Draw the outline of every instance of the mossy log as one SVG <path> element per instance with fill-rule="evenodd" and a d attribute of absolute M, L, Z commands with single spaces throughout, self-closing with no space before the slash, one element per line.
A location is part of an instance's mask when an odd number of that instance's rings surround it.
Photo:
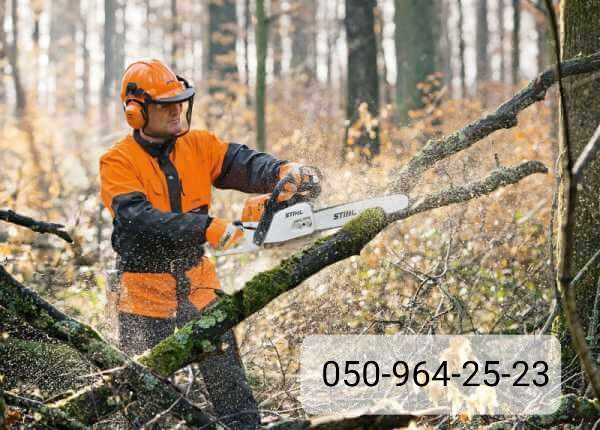
<path fill-rule="evenodd" d="M 548 428 L 565 424 L 572 424 L 577 427 L 583 421 L 584 425 L 583 428 L 591 428 L 600 417 L 600 401 L 578 396 L 574 394 L 570 394 L 560 397 L 560 405 L 554 413 L 547 415 L 534 415 L 522 420 L 525 428 L 537 429 L 540 428 Z M 492 424 L 486 427 L 486 430 L 511 430 L 515 424 L 515 420 L 504 420 Z"/>
<path fill-rule="evenodd" d="M 101 389 L 94 389 L 93 394 L 80 397 L 88 401 L 75 404 L 62 401 L 52 406 L 60 406 L 71 412 L 73 416 L 88 425 L 100 418 L 94 411 L 108 411 L 104 407 L 96 409 L 96 401 L 107 405 L 107 396 L 113 391 L 106 389 L 107 386 L 114 387 L 119 391 L 125 388 L 139 395 L 152 399 L 152 403 L 163 410 L 175 405 L 172 409 L 173 414 L 194 425 L 204 425 L 211 421 L 204 412 L 182 397 L 178 389 L 167 380 L 158 376 L 142 365 L 134 361 L 116 348 L 104 341 L 98 333 L 90 327 L 66 315 L 41 298 L 34 292 L 19 283 L 0 264 L 0 305 L 15 315 L 26 321 L 32 326 L 67 344 L 76 350 L 92 363 L 102 370 L 122 368 L 114 377 L 103 381 Z M 110 412 L 116 412 L 124 405 L 118 395 L 111 404 Z M 96 395 L 98 390 L 102 395 Z"/>

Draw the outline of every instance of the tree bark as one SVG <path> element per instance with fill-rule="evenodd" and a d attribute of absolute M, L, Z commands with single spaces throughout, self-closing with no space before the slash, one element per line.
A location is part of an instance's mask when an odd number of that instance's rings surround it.
<path fill-rule="evenodd" d="M 463 9 L 463 5 L 462 0 L 458 0 L 458 5 L 457 5 L 459 14 L 458 23 L 459 47 L 460 78 L 461 86 L 461 97 L 466 98 L 467 94 L 466 79 L 465 56 L 464 26 L 463 20 L 464 20 L 463 16 L 464 14 Z"/>
<path fill-rule="evenodd" d="M 382 6 L 376 6 L 374 10 L 375 14 L 375 30 L 377 49 L 378 69 L 380 77 L 380 99 L 383 104 L 386 105 L 392 102 L 392 89 L 388 81 L 388 70 L 385 56 L 384 43 L 385 36 L 384 31 L 384 20 Z"/>
<path fill-rule="evenodd" d="M 499 38 L 498 45 L 498 49 L 500 61 L 499 68 L 499 80 L 502 84 L 506 82 L 506 68 L 505 41 L 505 25 L 504 20 L 505 4 L 505 0 L 497 0 L 497 6 L 498 38 Z M 541 73 L 544 69 L 540 69 L 537 73 Z"/>
<path fill-rule="evenodd" d="M 256 0 L 256 26 L 255 30 L 256 46 L 256 59 L 257 63 L 255 93 L 256 115 L 256 148 L 260 151 L 266 151 L 266 64 L 268 45 L 268 41 L 269 21 L 266 15 L 264 0 Z"/>
<path fill-rule="evenodd" d="M 557 240 L 557 281 L 566 299 L 565 317 L 570 329 L 570 336 L 563 336 L 563 364 L 567 365 L 578 353 L 588 377 L 592 380 L 596 396 L 600 396 L 600 376 L 588 350 L 580 351 L 581 346 L 586 349 L 586 339 L 596 348 L 597 344 L 598 326 L 590 327 L 595 304 L 596 282 L 600 275 L 600 265 L 596 264 L 572 287 L 568 286 L 569 282 L 600 248 L 600 208 L 598 204 L 598 190 L 600 186 L 600 160 L 597 158 L 589 164 L 577 182 L 571 176 L 572 167 L 600 123 L 600 105 L 592 101 L 600 98 L 600 80 L 581 77 L 576 77 L 564 81 L 564 91 L 568 128 L 560 120 L 559 145 L 560 175 L 558 220 L 559 230 Z M 592 3 L 582 0 L 568 0 L 562 3 L 561 48 L 563 58 L 575 55 L 586 54 L 600 50 L 600 30 L 597 25 L 600 19 L 600 9 Z M 558 328 L 565 335 L 564 320 L 560 320 Z M 577 349 L 571 347 L 572 341 Z"/>
<path fill-rule="evenodd" d="M 6 90 L 4 78 L 5 74 L 5 63 L 7 59 L 9 47 L 7 41 L 7 37 L 5 27 L 6 10 L 7 0 L 0 0 L 0 103 L 5 106 L 6 102 Z M 4 125 L 4 119 L 0 119 L 1 122 L 0 125 Z"/>
<path fill-rule="evenodd" d="M 453 75 L 452 60 L 453 52 L 452 39 L 450 35 L 451 30 L 447 19 L 440 19 L 442 36 L 440 39 L 439 48 L 441 55 L 441 68 L 443 75 L 443 80 L 451 99 L 454 93 L 453 84 Z M 448 17 L 453 3 L 446 0 L 440 0 L 441 17 Z"/>
<path fill-rule="evenodd" d="M 177 7 L 177 0 L 170 0 L 171 24 L 170 34 L 171 38 L 171 68 L 175 71 L 179 70 L 178 65 L 180 47 L 180 32 L 181 32 Z"/>
<path fill-rule="evenodd" d="M 477 82 L 479 87 L 490 79 L 488 50 L 489 38 L 489 32 L 487 16 L 488 11 L 487 0 L 479 0 L 476 4 L 476 54 L 477 58 L 476 62 L 477 72 Z M 485 100 L 485 96 L 481 100 Z"/>
<path fill-rule="evenodd" d="M 552 48 L 550 30 L 546 16 L 536 16 L 536 32 L 537 38 L 536 42 L 537 48 L 537 56 L 536 58 L 538 73 L 545 69 L 550 63 L 550 58 L 552 58 L 553 46 Z M 539 9 L 544 10 L 544 0 L 537 0 L 537 6 Z"/>
<path fill-rule="evenodd" d="M 513 12 L 513 20 L 512 43 L 511 50 L 512 48 L 511 76 L 511 81 L 513 86 L 517 85 L 520 79 L 519 75 L 520 71 L 520 30 L 521 8 L 520 0 L 512 0 Z"/>
<path fill-rule="evenodd" d="M 345 147 L 356 145 L 361 155 L 368 159 L 380 152 L 379 126 L 376 120 L 379 114 L 379 78 L 377 66 L 377 48 L 375 32 L 374 10 L 376 6 L 376 2 L 372 0 L 346 0 L 346 11 L 345 22 L 347 45 L 347 87 L 346 118 L 350 125 L 346 129 L 344 143 Z"/>
<path fill-rule="evenodd" d="M 250 83 L 249 56 L 249 36 L 251 29 L 251 21 L 250 0 L 244 0 L 244 24 L 243 35 L 244 57 L 244 82 L 246 90 L 246 106 L 249 107 L 251 106 Z"/>
<path fill-rule="evenodd" d="M 270 34 L 272 50 L 273 72 L 273 78 L 279 78 L 282 73 L 282 62 L 283 52 L 282 41 L 281 20 L 280 15 L 282 12 L 281 6 L 282 8 L 281 0 L 271 0 L 270 14 L 273 18 L 272 21 L 272 27 Z"/>
<path fill-rule="evenodd" d="M 313 0 L 301 0 L 291 18 L 292 29 L 291 34 L 292 43 L 290 67 L 293 75 L 300 76 L 307 82 L 312 81 L 316 76 L 316 29 L 315 27 L 317 6 L 317 1 Z"/>
<path fill-rule="evenodd" d="M 116 0 L 104 0 L 104 20 L 103 39 L 104 61 L 104 71 L 101 95 L 101 102 L 103 109 L 107 109 L 112 97 L 114 78 L 115 80 L 114 51 L 113 43 L 116 30 L 116 19 L 115 14 L 116 10 L 115 3 Z"/>
<path fill-rule="evenodd" d="M 437 7 L 438 0 L 425 1 L 413 0 L 395 0 L 395 38 L 397 65 L 397 99 L 399 118 L 402 123 L 407 123 L 409 119 L 408 112 L 413 109 L 417 109 L 423 107 L 422 92 L 417 87 L 417 83 L 425 81 L 428 76 L 435 72 L 438 60 L 437 43 L 438 37 L 437 32 L 439 17 Z"/>
<path fill-rule="evenodd" d="M 84 113 L 87 116 L 90 106 L 91 88 L 90 83 L 91 65 L 90 52 L 88 44 L 89 35 L 88 24 L 88 14 L 90 14 L 92 6 L 88 3 L 85 9 L 80 3 L 80 12 L 79 17 L 81 22 L 82 34 L 81 47 L 82 53 L 83 71 L 81 77 L 83 83 L 82 100 L 82 105 Z"/>
<path fill-rule="evenodd" d="M 11 68 L 11 72 L 14 84 L 16 101 L 15 106 L 15 113 L 18 118 L 24 117 L 23 116 L 27 107 L 26 96 L 21 79 L 20 68 L 18 62 L 19 57 L 18 52 L 18 31 L 19 27 L 18 8 L 18 0 L 11 0 L 11 7 L 12 33 L 12 41 L 8 53 L 8 57 Z"/>
<path fill-rule="evenodd" d="M 236 0 L 210 0 L 208 8 L 209 12 L 209 37 L 208 54 L 209 92 L 212 94 L 221 94 L 231 99 L 236 95 L 231 89 L 231 82 L 238 82 L 239 78 L 236 56 L 237 22 L 236 9 Z"/>

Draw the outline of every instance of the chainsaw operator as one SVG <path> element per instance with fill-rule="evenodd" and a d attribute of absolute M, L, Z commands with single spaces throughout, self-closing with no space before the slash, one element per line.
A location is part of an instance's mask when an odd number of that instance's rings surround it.
<path fill-rule="evenodd" d="M 226 143 L 208 131 L 190 130 L 194 93 L 194 88 L 183 78 L 174 74 L 171 69 L 158 60 L 134 62 L 126 69 L 122 79 L 120 96 L 127 122 L 133 130 L 105 153 L 100 161 L 101 198 L 113 217 L 112 246 L 118 255 L 117 264 L 120 282 L 118 309 L 119 340 L 121 348 L 129 354 L 139 354 L 173 333 L 175 328 L 199 316 L 202 310 L 213 301 L 220 286 L 213 263 L 203 254 L 206 243 L 216 250 L 231 249 L 244 238 L 243 227 L 238 223 L 220 218 L 210 211 L 212 188 L 233 189 L 248 193 L 269 193 L 283 177 L 290 181 L 280 199 L 291 198 L 302 187 L 319 182 L 319 172 L 311 167 L 280 160 L 268 154 L 257 152 L 239 143 Z M 233 332 L 229 331 L 222 338 L 229 348 L 202 361 L 200 367 L 210 399 L 217 414 L 223 416 L 246 410 L 256 410 L 257 406 L 246 380 Z M 259 422 L 258 414 L 237 415 L 236 422 L 227 423 L 235 428 L 254 428 Z"/>

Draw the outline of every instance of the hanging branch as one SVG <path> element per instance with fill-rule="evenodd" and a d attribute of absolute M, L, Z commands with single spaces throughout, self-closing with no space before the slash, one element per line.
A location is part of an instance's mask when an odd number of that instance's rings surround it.
<path fill-rule="evenodd" d="M 73 243 L 73 240 L 65 230 L 65 226 L 60 224 L 50 223 L 36 220 L 26 216 L 18 214 L 11 210 L 0 210 L 0 220 L 26 227 L 36 232 L 54 234 L 69 243 Z"/>

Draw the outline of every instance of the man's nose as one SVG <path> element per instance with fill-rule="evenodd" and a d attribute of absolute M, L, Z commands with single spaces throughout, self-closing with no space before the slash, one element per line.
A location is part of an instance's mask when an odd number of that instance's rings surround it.
<path fill-rule="evenodd" d="M 181 113 L 182 109 L 182 104 L 180 103 L 175 103 L 168 105 L 169 109 L 169 113 L 172 115 L 178 115 Z"/>

